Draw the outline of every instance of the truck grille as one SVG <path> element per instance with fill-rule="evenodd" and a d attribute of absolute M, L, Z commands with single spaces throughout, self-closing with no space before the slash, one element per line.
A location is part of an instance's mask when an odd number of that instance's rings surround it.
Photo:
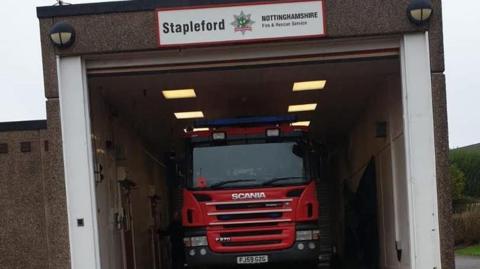
<path fill-rule="evenodd" d="M 283 249 L 290 247 L 295 239 L 295 227 L 292 222 L 293 216 L 293 199 L 287 198 L 285 199 L 257 200 L 220 202 L 209 202 L 205 204 L 209 226 L 208 233 L 209 246 L 216 252 L 248 252 Z"/>
<path fill-rule="evenodd" d="M 274 219 L 281 218 L 282 216 L 282 211 L 271 211 L 269 212 L 252 213 L 238 214 L 230 214 L 232 213 L 221 214 L 217 215 L 217 219 L 222 221 L 231 220 L 252 219 L 270 219 L 268 218 Z"/>
<path fill-rule="evenodd" d="M 243 246 L 247 246 L 268 245 L 277 244 L 281 243 L 281 240 L 266 240 L 264 241 L 259 241 L 241 242 L 226 242 L 222 243 L 222 245 L 228 247 Z"/>
<path fill-rule="evenodd" d="M 272 199 L 274 200 L 252 201 L 242 201 L 220 202 L 212 202 L 206 203 L 209 225 L 249 224 L 254 223 L 275 223 L 291 221 L 292 206 L 291 203 L 293 199 Z"/>
<path fill-rule="evenodd" d="M 229 210 L 248 209 L 267 208 L 272 208 L 279 207 L 283 206 L 283 202 L 269 202 L 267 203 L 251 203 L 231 204 L 221 204 L 216 206 L 217 211 L 218 210 Z"/>
<path fill-rule="evenodd" d="M 223 237 L 229 237 L 248 236 L 253 236 L 266 235 L 281 234 L 282 232 L 282 230 L 263 230 L 259 231 L 257 230 L 253 230 L 255 231 L 250 231 L 232 232 L 228 232 L 220 233 L 220 236 Z"/>
<path fill-rule="evenodd" d="M 295 237 L 295 227 L 292 223 L 282 226 L 273 226 L 263 227 L 259 226 L 253 227 L 247 227 L 231 228 L 219 230 L 208 230 L 208 237 L 209 245 L 214 252 L 249 252 L 284 249 L 289 247 L 293 244 Z"/>
<path fill-rule="evenodd" d="M 238 228 L 245 227 L 243 228 L 252 227 L 269 227 L 274 226 L 279 224 L 275 223 L 252 223 L 244 224 L 246 223 L 242 223 L 240 224 L 223 224 L 223 227 L 226 228 Z"/>

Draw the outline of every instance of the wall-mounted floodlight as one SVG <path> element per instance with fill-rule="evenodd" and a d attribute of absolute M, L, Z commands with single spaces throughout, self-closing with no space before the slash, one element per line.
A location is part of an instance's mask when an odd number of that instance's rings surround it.
<path fill-rule="evenodd" d="M 57 47 L 63 49 L 70 47 L 74 42 L 75 40 L 75 31 L 73 27 L 69 24 L 65 22 L 58 22 L 50 29 L 49 34 L 50 39 L 53 44 Z"/>
<path fill-rule="evenodd" d="M 429 21 L 433 12 L 433 8 L 431 0 L 411 0 L 411 1 L 407 8 L 407 15 L 410 21 L 415 24 L 418 25 L 422 25 Z"/>

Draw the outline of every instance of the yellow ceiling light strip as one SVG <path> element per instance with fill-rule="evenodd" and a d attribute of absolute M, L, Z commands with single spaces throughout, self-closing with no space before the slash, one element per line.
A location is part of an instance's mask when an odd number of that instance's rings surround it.
<path fill-rule="evenodd" d="M 317 103 L 310 103 L 308 104 L 303 104 L 293 105 L 289 105 L 288 110 L 288 112 L 296 112 L 311 111 L 315 110 L 317 106 Z"/>
<path fill-rule="evenodd" d="M 295 82 L 292 89 L 294 92 L 299 91 L 318 90 L 324 89 L 326 84 L 326 80 L 317 80 L 315 81 L 309 81 L 299 82 Z"/>
<path fill-rule="evenodd" d="M 190 131 L 193 132 L 197 132 L 204 131 L 208 131 L 211 129 L 207 128 L 192 128 L 194 129 Z M 185 129 L 184 130 L 185 133 L 189 132 L 189 130 Z"/>
<path fill-rule="evenodd" d="M 297 121 L 299 122 L 295 122 L 291 123 L 291 126 L 301 126 L 308 127 L 310 125 L 310 121 Z"/>
<path fill-rule="evenodd" d="M 195 98 L 196 96 L 195 90 L 193 89 L 178 89 L 176 90 L 166 90 L 162 91 L 163 94 L 166 99 L 174 99 L 191 98 Z"/>
<path fill-rule="evenodd" d="M 201 111 L 190 111 L 186 112 L 175 112 L 174 114 L 177 119 L 188 119 L 199 118 L 203 118 L 204 116 L 203 112 Z"/>

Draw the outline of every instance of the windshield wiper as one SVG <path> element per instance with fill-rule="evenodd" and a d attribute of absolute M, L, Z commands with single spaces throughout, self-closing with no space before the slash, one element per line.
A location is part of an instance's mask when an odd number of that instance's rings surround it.
<path fill-rule="evenodd" d="M 227 184 L 242 182 L 247 182 L 256 181 L 256 179 L 230 179 L 232 180 L 227 180 L 221 181 L 210 186 L 210 188 L 217 188 Z"/>
<path fill-rule="evenodd" d="M 262 183 L 263 186 L 267 186 L 271 185 L 276 182 L 287 180 L 296 179 L 303 179 L 306 177 L 280 177 L 278 178 L 273 178 Z"/>

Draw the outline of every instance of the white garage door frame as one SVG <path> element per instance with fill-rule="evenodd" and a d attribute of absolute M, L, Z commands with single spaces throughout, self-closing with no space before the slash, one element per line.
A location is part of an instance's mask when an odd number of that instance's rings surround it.
<path fill-rule="evenodd" d="M 410 226 L 410 239 L 412 252 L 413 268 L 418 269 L 428 268 L 441 269 L 440 244 L 438 217 L 438 210 L 434 132 L 430 58 L 429 48 L 428 33 L 415 33 L 402 36 L 400 49 L 403 109 L 407 176 Z"/>
<path fill-rule="evenodd" d="M 401 67 L 407 173 L 411 252 L 411 269 L 441 268 L 438 220 L 432 97 L 431 92 L 431 81 L 428 33 L 413 33 L 387 39 L 372 39 L 301 42 L 292 44 L 284 43 L 222 48 L 212 48 L 120 55 L 85 57 L 77 56 L 57 58 L 65 179 L 68 214 L 71 263 L 72 269 L 101 269 L 96 212 L 96 205 L 88 95 L 87 73 L 96 74 L 152 71 L 206 67 L 215 67 L 222 65 L 238 66 L 248 64 L 270 64 L 274 63 L 347 59 L 400 55 Z"/>

